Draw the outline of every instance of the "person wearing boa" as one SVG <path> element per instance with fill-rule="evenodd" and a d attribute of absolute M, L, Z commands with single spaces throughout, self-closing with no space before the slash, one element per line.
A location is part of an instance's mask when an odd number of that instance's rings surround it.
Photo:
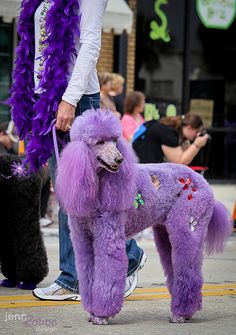
<path fill-rule="evenodd" d="M 12 117 L 15 123 L 20 139 L 24 139 L 27 143 L 25 164 L 30 165 L 30 170 L 35 172 L 48 161 L 52 180 L 55 181 L 56 162 L 53 153 L 52 125 L 56 117 L 56 127 L 59 135 L 67 134 L 75 117 L 90 108 L 100 108 L 99 84 L 96 71 L 96 64 L 100 53 L 102 21 L 103 16 L 108 0 L 23 0 L 18 25 L 18 32 L 20 40 L 16 53 L 17 56 L 13 73 L 13 83 L 8 101 L 12 111 Z M 59 230 L 60 268 L 61 272 L 57 280 L 48 287 L 35 289 L 33 293 L 36 297 L 45 300 L 80 300 L 78 283 L 74 260 L 74 256 L 66 214 L 59 210 Z M 137 284 L 137 272 L 140 268 L 140 264 L 146 257 L 144 251 L 137 246 L 135 240 L 129 240 L 127 244 L 127 252 L 130 262 L 127 295 L 132 293 Z"/>

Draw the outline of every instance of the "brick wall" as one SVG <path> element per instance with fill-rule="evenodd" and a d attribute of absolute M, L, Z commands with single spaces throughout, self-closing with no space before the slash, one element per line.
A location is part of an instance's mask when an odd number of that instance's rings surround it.
<path fill-rule="evenodd" d="M 136 0 L 129 0 L 129 5 L 134 14 L 133 27 L 131 34 L 128 35 L 127 56 L 127 79 L 126 84 L 127 92 L 134 90 L 135 70 L 135 56 L 136 34 Z M 113 60 L 114 56 L 113 52 L 114 40 L 114 33 L 102 33 L 102 44 L 100 56 L 98 63 L 97 68 L 98 73 L 106 71 L 113 72 Z"/>
<path fill-rule="evenodd" d="M 99 59 L 97 66 L 97 69 L 98 73 L 107 72 L 113 72 L 113 58 L 114 34 L 112 33 L 103 33 L 102 36 L 102 40 L 101 51 Z"/>
<path fill-rule="evenodd" d="M 135 0 L 129 0 L 129 5 L 134 14 L 133 17 L 133 26 L 131 34 L 128 35 L 128 44 L 127 69 L 127 92 L 133 91 L 134 90 L 135 72 L 135 61 L 136 41 L 136 5 L 137 1 Z"/>

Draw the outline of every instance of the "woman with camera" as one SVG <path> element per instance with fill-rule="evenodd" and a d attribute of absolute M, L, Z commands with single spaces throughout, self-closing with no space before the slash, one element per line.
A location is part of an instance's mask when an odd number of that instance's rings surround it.
<path fill-rule="evenodd" d="M 182 116 L 169 117 L 163 118 L 158 121 L 149 121 L 144 124 L 146 130 L 138 136 L 134 136 L 133 147 L 139 159 L 140 163 L 160 163 L 166 160 L 170 162 L 189 165 L 195 156 L 197 155 L 201 148 L 205 146 L 209 137 L 207 133 L 203 134 L 203 123 L 201 118 L 197 115 L 190 113 L 188 113 Z M 186 147 L 186 141 L 188 141 L 188 145 Z"/>

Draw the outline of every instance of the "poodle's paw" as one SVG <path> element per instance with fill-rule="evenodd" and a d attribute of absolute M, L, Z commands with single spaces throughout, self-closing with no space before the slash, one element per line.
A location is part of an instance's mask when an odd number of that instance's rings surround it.
<path fill-rule="evenodd" d="M 18 284 L 17 287 L 21 289 L 28 290 L 34 290 L 36 287 L 36 283 L 34 282 L 22 282 Z"/>
<path fill-rule="evenodd" d="M 186 319 L 185 317 L 181 316 L 172 316 L 169 320 L 170 323 L 184 323 Z"/>
<path fill-rule="evenodd" d="M 97 317 L 93 315 L 93 319 L 92 323 L 95 325 L 108 325 L 108 318 L 102 317 Z"/>
<path fill-rule="evenodd" d="M 186 316 L 185 319 L 187 321 L 191 320 L 192 318 L 192 316 Z"/>
<path fill-rule="evenodd" d="M 0 281 L 0 286 L 11 288 L 16 287 L 18 283 L 19 282 L 9 279 L 5 279 Z"/>
<path fill-rule="evenodd" d="M 95 317 L 94 314 L 90 314 L 88 318 L 88 322 L 93 322 Z"/>

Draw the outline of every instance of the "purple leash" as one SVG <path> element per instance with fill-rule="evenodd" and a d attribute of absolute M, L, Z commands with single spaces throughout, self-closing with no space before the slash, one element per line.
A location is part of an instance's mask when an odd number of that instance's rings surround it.
<path fill-rule="evenodd" d="M 57 139 L 56 128 L 56 119 L 54 119 L 51 124 L 52 124 L 52 129 L 53 141 L 55 154 L 57 165 L 58 167 L 59 159 L 59 152 Z"/>

